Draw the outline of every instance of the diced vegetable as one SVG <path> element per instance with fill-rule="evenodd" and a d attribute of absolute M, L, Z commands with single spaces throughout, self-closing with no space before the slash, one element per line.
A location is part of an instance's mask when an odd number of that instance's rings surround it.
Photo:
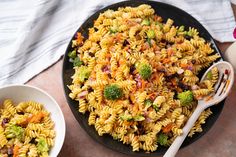
<path fill-rule="evenodd" d="M 190 90 L 186 91 L 183 92 L 179 93 L 178 92 L 177 98 L 179 99 L 182 106 L 186 106 L 192 102 L 194 97 L 192 91 L 188 91 Z"/>
<path fill-rule="evenodd" d="M 46 115 L 42 112 L 40 112 L 32 116 L 29 120 L 29 122 L 33 123 L 37 123 L 41 122 L 41 121 L 45 116 Z"/>
<path fill-rule="evenodd" d="M 149 38 L 147 38 L 147 42 L 151 48 L 152 45 L 151 40 L 150 38 Z"/>
<path fill-rule="evenodd" d="M 87 79 L 89 78 L 91 72 L 89 72 L 91 71 L 87 69 L 89 68 L 85 66 L 81 66 L 80 68 L 79 66 L 78 73 L 78 77 L 81 82 L 83 82 Z"/>
<path fill-rule="evenodd" d="M 18 138 L 20 141 L 23 137 L 23 135 L 24 129 L 22 127 L 14 125 L 9 126 L 7 129 L 6 127 L 6 131 L 5 134 L 7 138 Z"/>
<path fill-rule="evenodd" d="M 157 105 L 153 104 L 153 107 L 157 113 L 159 111 L 159 107 Z"/>
<path fill-rule="evenodd" d="M 142 79 L 146 80 L 150 78 L 152 73 L 152 69 L 150 65 L 148 64 L 140 64 L 138 67 L 138 71 Z"/>
<path fill-rule="evenodd" d="M 45 139 L 44 138 L 40 138 L 37 144 L 37 149 L 42 153 L 43 152 L 47 152 L 49 149 L 48 145 Z"/>
<path fill-rule="evenodd" d="M 117 28 L 113 27 L 110 27 L 109 32 L 112 33 L 117 33 L 118 32 Z"/>
<path fill-rule="evenodd" d="M 147 36 L 150 40 L 151 39 L 155 38 L 155 34 L 154 30 L 150 29 L 152 30 L 148 30 L 147 32 Z"/>
<path fill-rule="evenodd" d="M 123 92 L 121 88 L 117 85 L 113 84 L 115 85 L 107 85 L 105 88 L 104 93 L 104 97 L 109 100 L 116 100 L 122 97 L 123 96 Z"/>
<path fill-rule="evenodd" d="M 209 80 L 212 80 L 212 72 L 210 70 L 207 74 L 206 78 Z"/>
<path fill-rule="evenodd" d="M 129 121 L 133 119 L 131 115 L 129 114 L 125 114 L 121 116 L 120 115 L 121 120 L 125 120 Z"/>
<path fill-rule="evenodd" d="M 13 157 L 18 157 L 20 147 L 17 145 L 15 145 L 13 149 Z"/>
<path fill-rule="evenodd" d="M 149 26 L 150 24 L 150 23 L 149 19 L 144 19 L 141 24 L 141 25 L 145 25 Z"/>
<path fill-rule="evenodd" d="M 162 133 L 160 135 L 159 133 L 158 139 L 157 139 L 159 144 L 163 146 L 167 145 L 168 140 L 168 136 Z"/>
<path fill-rule="evenodd" d="M 142 115 L 138 115 L 133 117 L 134 121 L 141 121 L 145 120 L 145 116 L 144 118 Z"/>
<path fill-rule="evenodd" d="M 179 27 L 178 32 L 183 32 L 185 28 L 183 25 Z"/>
<path fill-rule="evenodd" d="M 84 63 L 79 59 L 81 58 L 77 57 L 75 59 L 74 57 L 73 64 L 75 66 L 81 67 L 80 66 Z"/>
<path fill-rule="evenodd" d="M 144 102 L 145 106 L 152 106 L 153 103 L 151 99 L 146 99 Z"/>
<path fill-rule="evenodd" d="M 76 58 L 76 50 L 74 50 L 68 53 L 69 58 L 73 58 L 72 59 Z"/>

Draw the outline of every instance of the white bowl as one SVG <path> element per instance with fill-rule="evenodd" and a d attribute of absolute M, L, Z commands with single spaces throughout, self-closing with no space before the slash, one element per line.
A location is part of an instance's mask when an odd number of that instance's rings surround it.
<path fill-rule="evenodd" d="M 54 146 L 50 149 L 49 156 L 52 157 L 56 157 L 59 153 L 62 147 L 64 141 L 66 128 L 65 125 L 65 120 L 62 112 L 59 106 L 55 100 L 48 94 L 44 91 L 38 88 L 32 86 L 24 85 L 7 85 L 9 86 L 0 87 L 0 104 L 2 104 L 3 100 L 8 99 L 6 98 L 12 99 L 13 103 L 18 103 L 22 101 L 27 101 L 32 100 L 43 104 L 46 110 L 50 112 L 51 113 L 51 117 L 55 124 L 54 128 L 56 132 L 55 142 Z"/>

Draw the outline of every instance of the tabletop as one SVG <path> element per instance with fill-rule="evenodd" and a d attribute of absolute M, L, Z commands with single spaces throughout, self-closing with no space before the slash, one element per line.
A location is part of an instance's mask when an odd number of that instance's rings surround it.
<path fill-rule="evenodd" d="M 65 141 L 61 151 L 58 157 L 129 157 L 129 156 L 113 151 L 101 145 L 96 142 L 81 128 L 79 124 L 74 117 L 66 101 L 64 94 L 61 75 L 62 69 L 62 57 L 58 62 L 53 65 L 26 83 L 40 88 L 46 91 L 56 99 L 62 110 L 64 114 L 67 128 L 66 132 Z M 194 143 L 178 152 L 177 157 L 231 157 L 236 156 L 236 131 L 236 124 L 235 122 L 236 116 L 234 108 L 234 102 L 236 102 L 236 82 L 235 80 L 233 88 L 229 96 L 227 97 L 224 108 L 220 116 L 210 131 L 201 138 Z M 223 53 L 231 43 L 217 43 Z M 236 6 L 233 6 L 234 13 L 236 13 Z"/>

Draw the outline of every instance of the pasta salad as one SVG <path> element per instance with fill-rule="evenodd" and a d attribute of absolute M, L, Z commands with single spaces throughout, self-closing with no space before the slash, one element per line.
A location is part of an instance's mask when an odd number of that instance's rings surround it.
<path fill-rule="evenodd" d="M 49 150 L 54 144 L 55 131 L 54 130 L 54 123 L 50 117 L 50 113 L 45 110 L 42 104 L 34 101 L 21 102 L 16 106 L 10 99 L 6 99 L 3 103 L 0 112 L 0 123 L 1 121 L 0 130 L 0 156 L 3 157 L 13 156 L 14 157 L 48 157 Z"/>
<path fill-rule="evenodd" d="M 157 150 L 158 145 L 165 146 L 169 146 L 177 136 L 182 134 L 182 128 L 194 110 L 197 104 L 197 100 L 202 98 L 214 91 L 213 85 L 218 81 L 218 69 L 215 68 L 210 71 L 206 80 L 200 83 L 198 75 L 200 71 L 208 66 L 221 56 L 215 54 L 209 43 L 199 36 L 199 32 L 194 28 L 187 29 L 183 26 L 175 26 L 172 19 L 163 20 L 160 16 L 156 15 L 154 9 L 148 5 L 144 4 L 137 7 L 123 7 L 116 10 L 108 10 L 100 14 L 98 18 L 94 21 L 94 26 L 88 29 L 88 37 L 86 40 L 79 31 L 72 43 L 73 50 L 68 54 L 74 65 L 75 74 L 72 77 L 72 84 L 67 86 L 72 92 L 68 95 L 79 103 L 78 111 L 83 114 L 88 113 L 89 115 L 88 124 L 94 126 L 100 136 L 107 134 L 111 135 L 115 139 L 132 146 L 133 151 L 139 151 L 140 149 L 150 152 Z M 206 118 L 213 113 L 208 108 L 201 115 L 195 125 L 190 131 L 189 136 L 193 136 L 197 132 L 203 131 L 201 125 L 205 122 Z"/>

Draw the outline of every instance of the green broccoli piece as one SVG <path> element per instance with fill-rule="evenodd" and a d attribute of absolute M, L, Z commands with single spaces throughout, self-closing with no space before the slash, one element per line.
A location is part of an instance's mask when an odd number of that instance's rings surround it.
<path fill-rule="evenodd" d="M 182 106 L 186 106 L 192 102 L 194 98 L 192 91 L 188 91 L 190 90 L 186 91 L 183 91 L 185 92 L 178 93 L 177 98 L 179 99 Z"/>
<path fill-rule="evenodd" d="M 150 23 L 149 19 L 144 19 L 141 24 L 141 25 L 145 25 L 149 26 L 150 24 Z"/>
<path fill-rule="evenodd" d="M 183 32 L 185 28 L 182 24 L 182 27 L 181 25 L 177 31 L 179 32 Z"/>
<path fill-rule="evenodd" d="M 147 42 L 151 48 L 152 45 L 151 40 L 150 38 L 149 38 L 147 38 Z"/>
<path fill-rule="evenodd" d="M 114 27 L 110 27 L 109 31 L 112 35 L 112 33 L 117 33 L 118 31 L 118 29 Z"/>
<path fill-rule="evenodd" d="M 142 115 L 138 115 L 133 117 L 134 121 L 141 121 L 145 120 L 145 116 L 144 118 Z"/>
<path fill-rule="evenodd" d="M 109 100 L 116 100 L 122 97 L 123 96 L 123 92 L 121 88 L 117 85 L 113 84 L 114 85 L 107 85 L 104 90 L 104 97 Z"/>
<path fill-rule="evenodd" d="M 186 35 L 191 36 L 189 37 L 193 37 L 194 34 L 190 29 L 187 33 L 186 31 Z"/>
<path fill-rule="evenodd" d="M 144 101 L 144 105 L 147 106 L 152 106 L 153 103 L 151 99 L 147 99 Z"/>
<path fill-rule="evenodd" d="M 73 59 L 76 58 L 76 50 L 74 50 L 68 53 L 68 57 Z"/>
<path fill-rule="evenodd" d="M 37 144 L 37 148 L 41 153 L 46 152 L 49 150 L 48 144 L 47 143 L 45 139 L 44 138 L 40 138 Z"/>
<path fill-rule="evenodd" d="M 78 71 L 78 75 L 79 81 L 83 82 L 87 79 L 89 78 L 91 72 L 89 71 L 91 70 L 87 70 L 89 69 L 85 66 L 80 66 L 82 67 L 79 67 Z"/>
<path fill-rule="evenodd" d="M 212 73 L 210 70 L 207 74 L 206 78 L 209 80 L 212 80 L 212 76 L 213 78 Z"/>
<path fill-rule="evenodd" d="M 157 140 L 160 145 L 165 146 L 167 145 L 168 140 L 168 136 L 162 133 L 160 134 L 159 135 Z"/>
<path fill-rule="evenodd" d="M 133 117 L 129 114 L 123 114 L 125 115 L 121 115 L 120 118 L 121 120 L 125 120 L 129 121 L 133 119 Z"/>
<path fill-rule="evenodd" d="M 147 36 L 150 40 L 151 39 L 155 38 L 155 34 L 154 30 L 148 30 L 147 32 Z"/>
<path fill-rule="evenodd" d="M 80 66 L 84 63 L 79 59 L 81 58 L 77 57 L 75 59 L 74 57 L 73 64 L 75 66 L 81 67 Z"/>
<path fill-rule="evenodd" d="M 23 136 L 24 130 L 22 127 L 14 125 L 10 125 L 10 126 L 6 128 L 6 132 L 5 133 L 7 138 L 16 138 L 20 140 L 22 140 Z"/>
<path fill-rule="evenodd" d="M 152 73 L 152 69 L 150 65 L 148 64 L 140 64 L 138 68 L 138 72 L 140 75 L 142 79 L 146 80 L 150 78 Z"/>
<path fill-rule="evenodd" d="M 159 111 L 159 107 L 155 104 L 153 104 L 153 107 L 157 113 Z"/>

